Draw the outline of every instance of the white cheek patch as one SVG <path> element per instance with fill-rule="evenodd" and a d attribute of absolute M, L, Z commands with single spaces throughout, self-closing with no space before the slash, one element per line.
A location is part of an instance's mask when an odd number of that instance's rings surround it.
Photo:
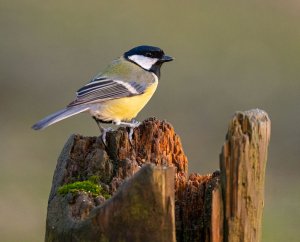
<path fill-rule="evenodd" d="M 137 64 L 143 68 L 147 70 L 150 70 L 153 64 L 154 65 L 158 60 L 157 58 L 153 58 L 147 57 L 140 55 L 133 55 L 128 57 L 129 59 Z"/>

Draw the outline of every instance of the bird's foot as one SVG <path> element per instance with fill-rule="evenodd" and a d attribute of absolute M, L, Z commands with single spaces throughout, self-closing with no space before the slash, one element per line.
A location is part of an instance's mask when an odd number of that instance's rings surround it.
<path fill-rule="evenodd" d="M 139 125 L 142 123 L 136 120 L 134 118 L 131 122 L 131 123 L 134 128 L 139 126 Z"/>
<path fill-rule="evenodd" d="M 132 127 L 130 127 L 128 135 L 129 136 L 129 140 L 132 146 L 133 142 L 132 144 L 133 136 L 134 128 Z"/>
<path fill-rule="evenodd" d="M 128 135 L 129 136 L 129 140 L 132 146 L 133 142 L 132 144 L 133 136 L 134 128 L 138 127 L 138 126 L 142 123 L 136 120 L 131 120 L 133 121 L 129 124 L 132 124 L 128 127 L 130 127 Z"/>
<path fill-rule="evenodd" d="M 138 126 L 142 123 L 134 119 L 132 121 L 127 123 L 128 122 L 119 122 L 114 124 L 120 125 L 124 125 L 130 128 L 129 129 L 129 130 L 128 134 L 130 143 L 132 144 L 132 143 L 134 128 L 138 127 Z"/>
<path fill-rule="evenodd" d="M 101 128 L 101 136 L 102 142 L 103 142 L 106 147 L 107 145 L 106 140 L 106 136 L 107 132 L 113 131 L 114 130 L 110 127 L 108 128 Z"/>

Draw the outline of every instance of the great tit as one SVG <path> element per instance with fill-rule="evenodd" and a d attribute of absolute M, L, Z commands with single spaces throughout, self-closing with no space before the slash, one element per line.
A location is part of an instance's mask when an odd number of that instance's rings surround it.
<path fill-rule="evenodd" d="M 76 94 L 76 99 L 65 108 L 44 118 L 31 127 L 35 130 L 43 129 L 55 123 L 72 116 L 84 112 L 89 112 L 91 116 L 95 119 L 102 133 L 102 137 L 105 142 L 105 135 L 107 130 L 101 127 L 101 123 L 112 123 L 118 125 L 125 125 L 131 127 L 131 136 L 132 134 L 132 129 L 140 124 L 137 121 L 133 120 L 150 99 L 155 91 L 157 87 L 160 76 L 160 68 L 164 62 L 168 62 L 173 60 L 173 58 L 164 54 L 163 50 L 157 47 L 143 45 L 134 48 L 126 52 L 119 58 L 113 61 L 104 71 L 97 75 L 87 84 L 78 90 Z"/>

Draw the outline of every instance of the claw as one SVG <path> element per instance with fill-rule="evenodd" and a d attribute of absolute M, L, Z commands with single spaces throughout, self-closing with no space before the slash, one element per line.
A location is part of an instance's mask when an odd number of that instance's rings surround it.
<path fill-rule="evenodd" d="M 131 125 L 132 124 L 134 128 L 139 126 L 139 125 L 142 123 L 134 119 L 131 121 Z"/>

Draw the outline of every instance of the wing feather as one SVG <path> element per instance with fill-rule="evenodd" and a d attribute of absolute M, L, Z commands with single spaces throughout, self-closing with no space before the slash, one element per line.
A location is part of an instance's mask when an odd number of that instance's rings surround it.
<path fill-rule="evenodd" d="M 134 81 L 130 82 L 125 82 L 121 80 L 116 80 L 104 78 L 99 78 L 87 84 L 78 90 L 76 99 L 68 105 L 68 107 L 73 106 L 94 102 L 99 102 L 119 98 L 132 96 L 141 94 L 145 91 L 146 87 L 146 83 L 138 83 Z"/>

